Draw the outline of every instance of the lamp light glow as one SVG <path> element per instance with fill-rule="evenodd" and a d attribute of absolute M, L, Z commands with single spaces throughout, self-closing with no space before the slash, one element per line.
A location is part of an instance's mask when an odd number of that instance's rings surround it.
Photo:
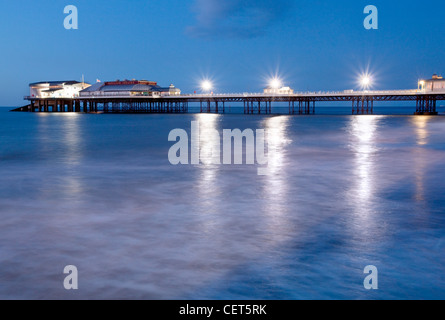
<path fill-rule="evenodd" d="M 209 92 L 211 91 L 213 87 L 212 83 L 208 80 L 204 80 L 201 85 L 203 91 L 205 92 Z"/>
<path fill-rule="evenodd" d="M 360 83 L 362 87 L 364 90 L 369 89 L 370 86 L 371 88 L 372 82 L 372 78 L 369 74 L 365 74 L 361 76 Z"/>
<path fill-rule="evenodd" d="M 282 87 L 281 80 L 277 78 L 274 78 L 270 80 L 270 87 L 273 89 L 280 89 L 281 85 Z"/>

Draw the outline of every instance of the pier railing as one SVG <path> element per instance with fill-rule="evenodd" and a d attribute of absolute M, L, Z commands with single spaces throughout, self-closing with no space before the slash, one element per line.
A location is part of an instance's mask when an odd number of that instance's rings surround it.
<path fill-rule="evenodd" d="M 73 99 L 118 98 L 141 98 L 164 99 L 184 99 L 188 98 L 197 99 L 220 98 L 264 98 L 271 97 L 269 98 L 304 97 L 316 97 L 349 96 L 353 97 L 358 96 L 382 96 L 386 95 L 391 96 L 412 95 L 435 94 L 445 93 L 445 89 L 440 91 L 429 91 L 423 90 L 411 89 L 409 90 L 382 90 L 356 91 L 352 90 L 336 91 L 307 91 L 297 92 L 289 94 L 250 93 L 252 92 L 236 93 L 206 93 L 192 94 L 170 95 L 155 95 L 127 93 L 118 92 L 82 93 L 78 96 L 72 97 L 59 97 L 49 98 L 25 96 L 24 100 L 51 99 Z"/>
<path fill-rule="evenodd" d="M 314 91 L 298 92 L 291 94 L 280 94 L 252 93 L 248 92 L 240 93 L 212 93 L 169 95 L 154 95 L 154 96 L 138 94 L 123 94 L 119 93 L 93 94 L 82 94 L 79 98 L 100 98 L 104 97 L 125 98 L 159 98 L 171 99 L 186 98 L 204 99 L 209 98 L 226 98 L 230 97 L 243 98 L 253 98 L 276 97 L 304 97 L 311 96 L 315 97 L 326 96 L 361 96 L 384 95 L 407 95 L 426 94 L 426 91 L 413 89 L 414 90 L 386 90 L 364 91 L 352 91 L 348 90 L 342 91 Z"/>

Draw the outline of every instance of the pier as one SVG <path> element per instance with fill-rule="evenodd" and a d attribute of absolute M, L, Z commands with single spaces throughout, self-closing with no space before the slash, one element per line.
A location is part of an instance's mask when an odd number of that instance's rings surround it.
<path fill-rule="evenodd" d="M 30 95 L 25 97 L 29 104 L 13 111 L 32 112 L 56 112 L 93 113 L 189 113 L 193 112 L 204 113 L 226 113 L 231 106 L 243 107 L 245 115 L 278 114 L 283 114 L 283 108 L 289 115 L 305 115 L 316 114 L 316 103 L 350 103 L 352 115 L 367 114 L 373 114 L 375 104 L 381 102 L 416 102 L 416 109 L 412 111 L 418 115 L 437 115 L 437 101 L 445 101 L 445 79 L 435 74 L 432 79 L 418 81 L 418 89 L 408 90 L 392 90 L 386 91 L 366 90 L 372 81 L 368 75 L 362 79 L 362 91 L 347 90 L 336 92 L 295 92 L 290 87 L 282 86 L 278 79 L 273 79 L 270 86 L 264 89 L 264 93 L 253 93 L 213 94 L 210 81 L 204 81 L 202 88 L 205 93 L 201 94 L 182 94 L 180 89 L 171 84 L 167 87 L 160 87 L 156 81 L 140 80 L 119 80 L 108 82 L 102 82 L 98 81 L 92 85 L 84 82 L 72 81 L 55 81 L 30 83 Z"/>
<path fill-rule="evenodd" d="M 397 101 L 401 102 L 405 101 L 416 102 L 416 109 L 412 111 L 418 115 L 437 115 L 437 101 L 445 101 L 445 92 L 425 92 L 421 90 L 398 90 L 394 91 L 338 92 L 313 92 L 281 95 L 271 94 L 198 94 L 167 96 L 146 96 L 142 95 L 124 96 L 85 96 L 69 98 L 47 98 L 25 97 L 29 104 L 14 111 L 28 112 L 66 112 L 89 113 L 188 113 L 192 104 L 201 113 L 226 113 L 228 104 L 237 104 L 244 107 L 244 114 L 274 114 L 274 104 L 280 103 L 282 109 L 284 104 L 290 115 L 303 115 L 316 114 L 316 103 L 325 102 L 333 103 L 338 102 L 350 102 L 352 107 L 352 114 L 373 114 L 375 103 L 382 102 Z"/>

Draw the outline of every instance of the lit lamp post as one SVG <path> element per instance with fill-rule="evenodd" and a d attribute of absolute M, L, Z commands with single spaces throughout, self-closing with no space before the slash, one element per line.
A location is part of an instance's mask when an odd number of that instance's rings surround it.
<path fill-rule="evenodd" d="M 361 85 L 363 89 L 364 90 L 368 90 L 372 84 L 372 80 L 370 76 L 368 75 L 364 75 L 361 79 Z"/>
<path fill-rule="evenodd" d="M 418 90 L 424 91 L 425 89 L 426 82 L 423 80 L 422 80 L 418 82 Z"/>
<path fill-rule="evenodd" d="M 281 80 L 277 78 L 272 78 L 269 83 L 271 90 L 273 94 L 277 94 L 282 86 Z"/>
<path fill-rule="evenodd" d="M 277 78 L 275 78 L 270 81 L 270 86 L 274 89 L 279 89 L 281 85 L 281 81 Z"/>
<path fill-rule="evenodd" d="M 369 114 L 369 112 L 373 113 L 373 100 L 372 96 L 368 95 L 368 90 L 372 85 L 373 80 L 370 74 L 366 73 L 367 74 L 362 74 L 358 82 L 362 88 L 361 97 L 362 98 L 358 97 L 357 98 L 353 100 L 353 115 L 356 111 L 357 113 L 358 114 Z M 371 103 L 371 110 L 369 109 L 370 105 Z"/>
<path fill-rule="evenodd" d="M 210 81 L 206 80 L 202 82 L 201 87 L 203 91 L 203 92 L 208 93 L 210 93 L 213 87 L 212 83 Z"/>

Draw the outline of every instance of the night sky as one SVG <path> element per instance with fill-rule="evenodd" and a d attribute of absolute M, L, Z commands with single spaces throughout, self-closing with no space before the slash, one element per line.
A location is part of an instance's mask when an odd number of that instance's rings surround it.
<path fill-rule="evenodd" d="M 445 4 L 444 0 L 414 1 L 309 0 L 305 1 L 279 0 L 165 0 L 161 1 L 135 0 L 87 0 L 20 0 L 0 2 L 1 69 L 0 106 L 24 105 L 23 96 L 29 93 L 28 83 L 51 80 L 80 80 L 83 73 L 87 82 L 137 78 L 158 81 L 163 87 L 173 83 L 187 94 L 199 89 L 201 79 L 211 79 L 217 92 L 261 92 L 272 76 L 277 75 L 297 91 L 358 89 L 357 77 L 368 68 L 374 79 L 373 89 L 401 89 L 416 88 L 418 78 L 430 78 L 433 73 L 445 73 Z M 375 5 L 379 11 L 379 30 L 366 30 L 362 24 L 366 16 L 363 11 L 367 5 Z M 74 5 L 78 8 L 79 30 L 66 30 L 62 24 L 66 16 L 63 12 L 66 5 Z"/>

